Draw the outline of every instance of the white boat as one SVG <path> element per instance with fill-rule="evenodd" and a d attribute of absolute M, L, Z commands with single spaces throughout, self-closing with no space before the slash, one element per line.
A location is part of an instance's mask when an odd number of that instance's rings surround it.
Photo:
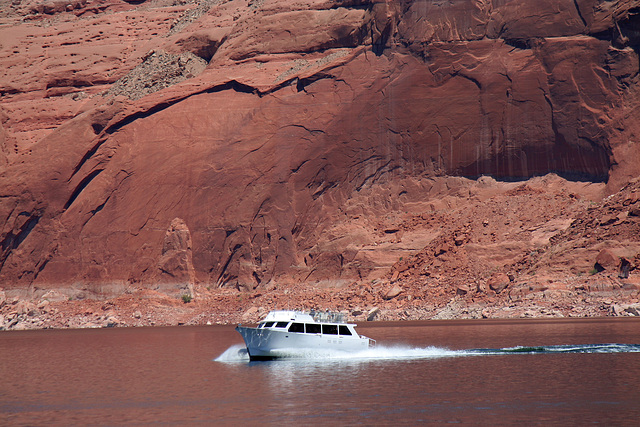
<path fill-rule="evenodd" d="M 365 350 L 371 346 L 375 345 L 375 340 L 358 334 L 355 330 L 356 325 L 343 322 L 341 314 L 326 312 L 272 311 L 255 327 L 237 326 L 236 330 L 240 333 L 244 340 L 251 360 L 269 360 L 286 357 L 302 357 L 306 355 L 334 351 L 355 352 Z"/>

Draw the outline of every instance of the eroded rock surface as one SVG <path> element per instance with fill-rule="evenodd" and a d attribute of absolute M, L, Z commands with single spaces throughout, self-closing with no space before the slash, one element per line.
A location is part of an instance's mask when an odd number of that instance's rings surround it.
<path fill-rule="evenodd" d="M 639 173 L 638 52 L 640 48 L 638 1 L 507 1 L 418 2 L 368 0 L 246 1 L 84 0 L 75 2 L 0 2 L 0 61 L 5 72 L 0 84 L 0 283 L 8 291 L 37 297 L 51 289 L 71 288 L 92 294 L 118 294 L 129 286 L 152 287 L 159 271 L 184 274 L 179 282 L 246 290 L 307 283 L 321 287 L 349 286 L 392 278 L 403 291 L 388 301 L 411 295 L 411 286 L 432 287 L 425 277 L 438 278 L 443 296 L 461 293 L 467 299 L 484 289 L 504 295 L 524 289 L 519 277 L 508 284 L 486 285 L 491 273 L 522 274 L 535 268 L 538 274 L 587 274 L 604 246 L 630 260 L 631 279 L 637 265 L 638 237 L 609 235 L 611 242 L 600 246 L 571 235 L 588 217 L 587 203 L 599 204 L 605 194 L 620 196 Z M 636 230 L 636 202 L 630 211 L 613 207 L 606 224 Z M 187 228 L 192 242 L 178 254 L 164 250 L 169 223 L 174 235 Z M 518 185 L 492 181 L 526 179 L 551 173 L 570 179 Z M 544 246 L 557 241 L 570 250 L 558 256 Z M 443 266 L 464 252 L 459 271 Z M 515 216 L 512 206 L 524 211 Z"/>

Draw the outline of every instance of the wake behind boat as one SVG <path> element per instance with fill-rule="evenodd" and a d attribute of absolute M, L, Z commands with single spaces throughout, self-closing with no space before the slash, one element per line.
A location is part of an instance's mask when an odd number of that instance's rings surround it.
<path fill-rule="evenodd" d="M 325 312 L 314 312 L 306 313 L 298 311 L 272 311 L 255 327 L 246 327 L 239 324 L 236 329 L 244 339 L 250 360 L 269 360 L 284 357 L 292 354 L 300 354 L 306 351 L 330 351 L 335 350 L 347 352 L 353 352 L 365 350 L 375 344 L 375 340 L 358 334 L 355 330 L 356 325 L 343 322 L 341 314 Z"/>

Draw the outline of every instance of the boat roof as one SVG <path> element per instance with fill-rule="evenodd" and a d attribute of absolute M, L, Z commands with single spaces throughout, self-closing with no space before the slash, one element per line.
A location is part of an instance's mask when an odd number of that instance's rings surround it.
<path fill-rule="evenodd" d="M 261 321 L 271 321 L 278 322 L 285 321 L 289 322 L 290 321 L 310 323 L 345 323 L 343 319 L 342 313 L 337 313 L 325 311 L 315 311 L 307 312 L 287 310 L 277 310 L 269 312 L 267 316 Z"/>

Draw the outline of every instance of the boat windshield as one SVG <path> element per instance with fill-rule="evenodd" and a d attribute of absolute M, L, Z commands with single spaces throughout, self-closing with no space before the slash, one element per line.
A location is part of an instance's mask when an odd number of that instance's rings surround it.
<path fill-rule="evenodd" d="M 339 325 L 339 334 L 342 335 L 352 335 L 352 334 L 348 327 L 344 325 Z"/>
<path fill-rule="evenodd" d="M 268 328 L 272 327 L 275 322 L 265 322 L 264 324 L 264 328 Z"/>

